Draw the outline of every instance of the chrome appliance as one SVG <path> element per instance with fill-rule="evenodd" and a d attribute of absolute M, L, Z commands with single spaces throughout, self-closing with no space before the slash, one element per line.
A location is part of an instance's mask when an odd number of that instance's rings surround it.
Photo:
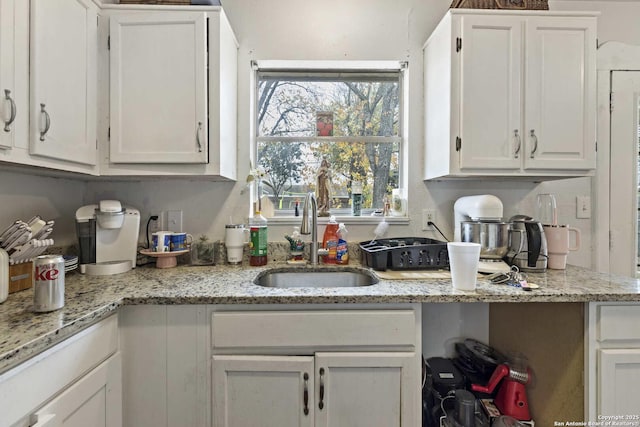
<path fill-rule="evenodd" d="M 485 273 L 508 272 L 510 268 L 501 258 L 507 253 L 509 246 L 509 223 L 502 222 L 503 208 L 502 202 L 494 195 L 482 195 L 461 197 L 454 203 L 454 241 L 471 242 L 481 244 L 480 260 L 478 271 Z"/>
<path fill-rule="evenodd" d="M 512 232 L 509 250 L 504 258 L 508 264 L 517 266 L 522 271 L 531 271 L 533 272 L 546 270 L 548 255 L 547 243 L 542 224 L 530 217 L 525 215 L 516 215 L 509 219 Z"/>

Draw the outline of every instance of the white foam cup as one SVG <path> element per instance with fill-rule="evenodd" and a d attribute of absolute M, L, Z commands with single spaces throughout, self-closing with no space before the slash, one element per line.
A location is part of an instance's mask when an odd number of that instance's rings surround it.
<path fill-rule="evenodd" d="M 447 245 L 453 288 L 460 290 L 475 290 L 478 268 L 481 245 L 479 243 L 463 242 L 448 242 Z"/>

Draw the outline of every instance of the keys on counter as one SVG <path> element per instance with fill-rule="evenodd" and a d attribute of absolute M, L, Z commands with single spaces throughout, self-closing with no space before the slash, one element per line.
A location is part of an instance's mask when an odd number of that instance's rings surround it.
<path fill-rule="evenodd" d="M 506 273 L 501 272 L 492 274 L 486 277 L 494 284 L 505 284 L 510 286 L 517 287 L 521 288 L 522 290 L 529 291 L 540 288 L 537 284 L 527 282 L 527 277 L 525 273 L 520 272 L 517 266 L 512 266 L 510 271 Z"/>

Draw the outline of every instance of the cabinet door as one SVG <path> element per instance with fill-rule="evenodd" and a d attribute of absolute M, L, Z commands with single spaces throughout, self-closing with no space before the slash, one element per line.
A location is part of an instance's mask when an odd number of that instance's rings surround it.
<path fill-rule="evenodd" d="M 314 381 L 313 374 L 313 356 L 213 356 L 212 370 L 213 382 L 213 427 L 279 427 L 312 426 L 314 413 L 313 400 Z M 347 422 L 342 422 L 342 426 L 351 425 Z"/>
<path fill-rule="evenodd" d="M 420 395 L 419 376 L 418 369 L 411 368 L 416 362 L 415 354 L 411 353 L 317 353 L 315 366 L 316 378 L 316 427 L 340 426 L 361 427 L 380 426 L 391 427 L 395 426 L 400 427 L 416 426 L 420 424 L 419 410 L 415 402 L 420 400 L 412 398 Z"/>
<path fill-rule="evenodd" d="M 519 170 L 521 166 L 521 93 L 523 20 L 519 17 L 472 15 L 461 17 L 461 40 L 458 45 L 461 64 L 460 73 L 459 125 L 461 142 L 459 153 L 461 171 L 479 168 L 486 169 L 510 169 Z"/>
<path fill-rule="evenodd" d="M 206 45 L 207 26 L 205 13 L 177 13 L 112 16 L 110 22 L 110 114 L 110 163 L 208 163 Z"/>
<path fill-rule="evenodd" d="M 596 77 L 596 18 L 545 17 L 532 17 L 527 20 L 526 99 L 524 132 L 525 150 L 525 169 L 595 169 Z"/>
<path fill-rule="evenodd" d="M 99 366 L 86 375 L 44 407 L 35 413 L 34 418 L 38 420 L 32 427 L 122 427 L 121 392 L 121 367 L 120 354 L 117 353 Z"/>
<path fill-rule="evenodd" d="M 31 118 L 30 153 L 37 155 L 95 166 L 97 157 L 96 142 L 96 88 L 97 74 L 96 63 L 97 41 L 97 6 L 90 0 L 31 0 L 31 7 Z"/>
<path fill-rule="evenodd" d="M 122 307 L 119 311 L 120 331 L 120 344 L 123 354 L 123 424 L 127 427 L 210 427 L 210 352 L 207 343 L 209 328 L 204 306 L 189 304 L 185 305 L 143 305 Z"/>
<path fill-rule="evenodd" d="M 640 349 L 600 349 L 598 353 L 598 407 L 598 415 L 638 415 L 638 408 L 640 408 L 640 397 L 637 392 L 637 386 L 640 382 Z"/>
<path fill-rule="evenodd" d="M 15 116 L 16 112 L 14 74 L 14 45 L 16 24 L 15 19 L 15 0 L 0 0 L 0 129 L 0 148 L 10 148 L 14 146 L 15 132 Z"/>

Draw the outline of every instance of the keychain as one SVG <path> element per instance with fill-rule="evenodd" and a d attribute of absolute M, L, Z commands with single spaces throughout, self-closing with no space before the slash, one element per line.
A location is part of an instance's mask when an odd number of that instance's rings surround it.
<path fill-rule="evenodd" d="M 510 271 L 507 273 L 496 273 L 492 274 L 487 277 L 492 283 L 497 284 L 506 284 L 514 287 L 518 287 L 526 291 L 531 291 L 531 290 L 539 288 L 538 284 L 528 283 L 525 274 L 520 272 L 518 266 L 512 266 Z"/>

